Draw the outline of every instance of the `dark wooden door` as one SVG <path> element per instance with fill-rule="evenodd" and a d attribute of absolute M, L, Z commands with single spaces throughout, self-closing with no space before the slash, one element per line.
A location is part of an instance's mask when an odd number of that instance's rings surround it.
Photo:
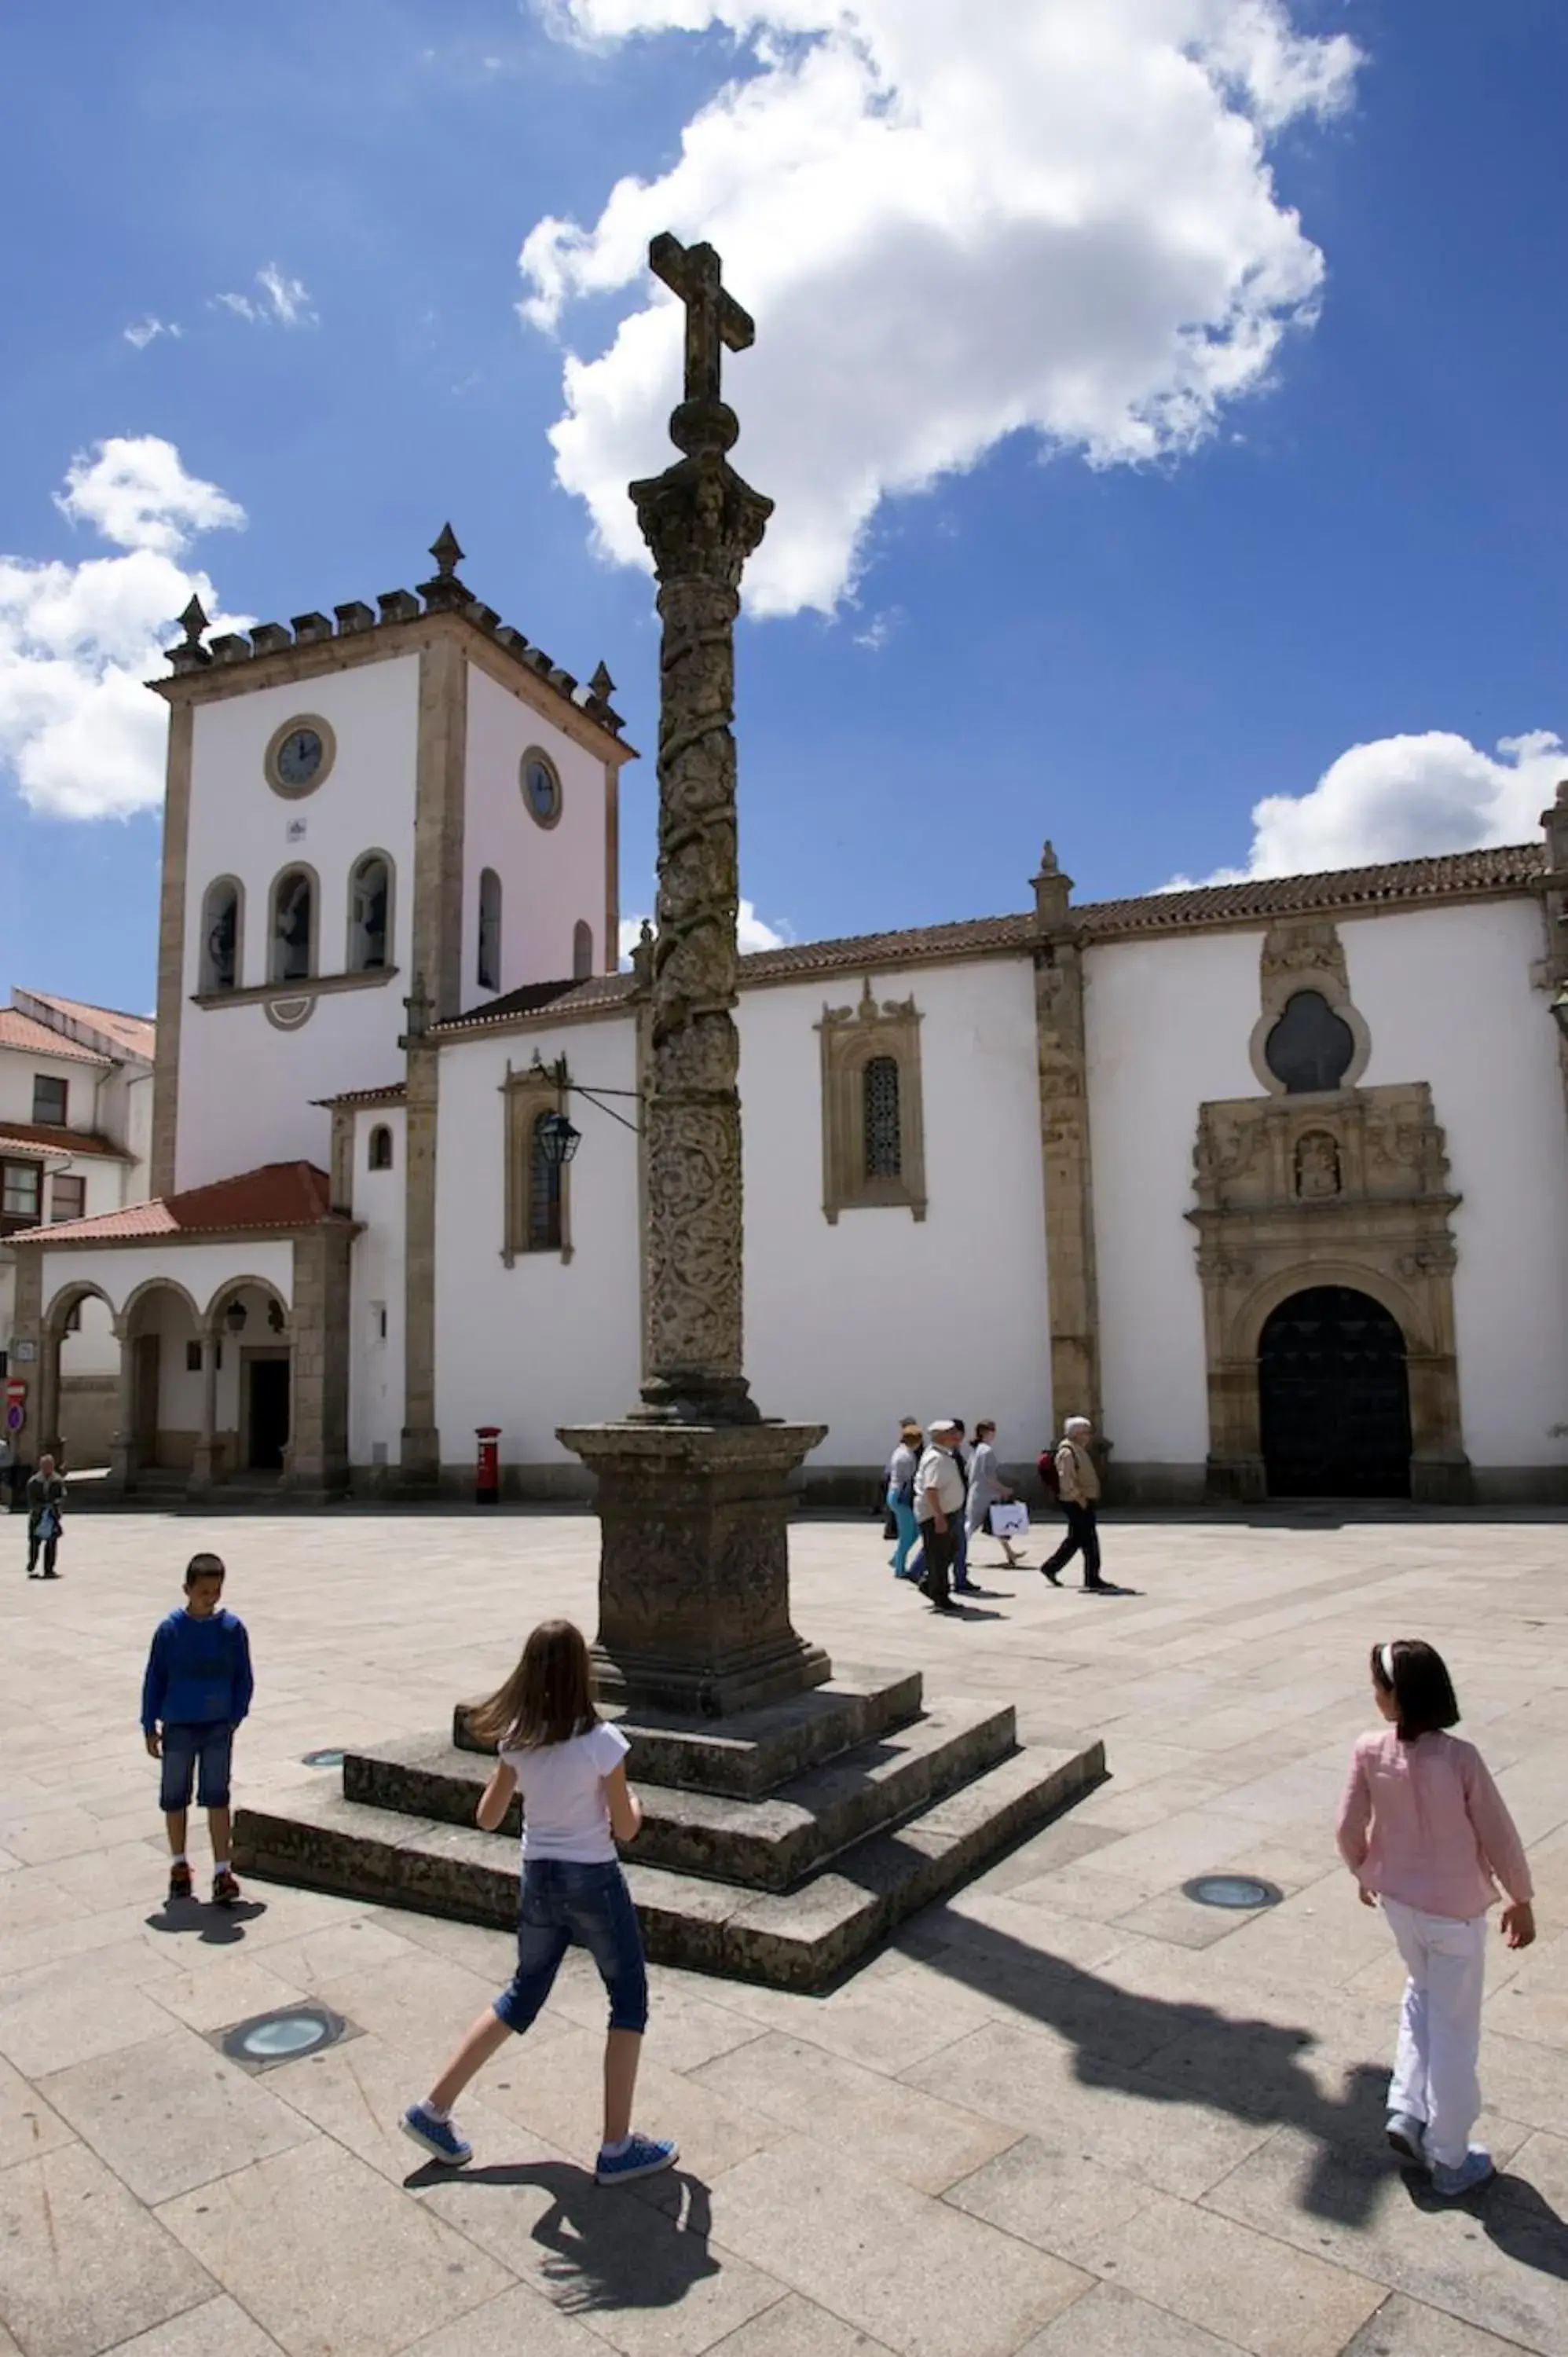
<path fill-rule="evenodd" d="M 290 1434 L 290 1363 L 287 1358 L 257 1358 L 250 1361 L 248 1463 L 252 1470 L 273 1471 L 282 1469 L 284 1449 Z"/>
<path fill-rule="evenodd" d="M 1270 1496 L 1409 1497 L 1411 1426 L 1404 1339 L 1397 1321 L 1372 1298 L 1351 1288 L 1322 1286 L 1294 1295 L 1269 1317 L 1259 1344 L 1259 1374 L 1262 1441 Z"/>

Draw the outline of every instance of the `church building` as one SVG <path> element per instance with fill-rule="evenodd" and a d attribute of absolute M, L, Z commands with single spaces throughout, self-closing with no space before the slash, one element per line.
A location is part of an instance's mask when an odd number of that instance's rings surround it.
<path fill-rule="evenodd" d="M 1157 1504 L 1330 1495 L 1528 1504 L 1568 1496 L 1568 788 L 1533 844 L 1375 866 L 1079 904 L 1052 850 L 1003 915 L 786 947 L 744 959 L 738 1015 L 745 1138 L 746 1374 L 763 1413 L 830 1427 L 804 1476 L 809 1498 L 864 1506 L 904 1414 L 996 1417 L 1004 1460 L 1025 1467 L 1068 1414 L 1089 1414 L 1105 1438 L 1111 1497 Z M 603 665 L 585 687 L 467 589 L 449 528 L 421 587 L 211 639 L 194 604 L 157 692 L 170 707 L 147 1197 L 16 1234 L 11 1373 L 26 1381 L 31 1434 L 69 1443 L 61 1348 L 87 1304 L 115 1356 L 111 1481 L 127 1493 L 466 1493 L 480 1428 L 497 1426 L 505 1495 L 571 1499 L 588 1485 L 556 1429 L 624 1415 L 639 1386 L 642 1271 L 639 1098 L 647 1060 L 647 952 L 618 971 L 618 805 L 628 746 Z"/>

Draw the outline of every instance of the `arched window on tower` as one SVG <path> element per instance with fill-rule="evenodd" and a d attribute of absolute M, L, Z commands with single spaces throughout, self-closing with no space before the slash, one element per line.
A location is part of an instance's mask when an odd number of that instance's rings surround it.
<path fill-rule="evenodd" d="M 562 1249 L 562 1163 L 545 1150 L 545 1124 L 555 1118 L 553 1110 L 547 1108 L 537 1114 L 532 1125 L 530 1144 L 527 1250 L 533 1252 L 553 1252 Z"/>
<path fill-rule="evenodd" d="M 371 1170 L 390 1170 L 393 1166 L 393 1146 L 391 1128 L 385 1125 L 376 1125 L 371 1131 L 369 1139 L 368 1166 Z"/>
<path fill-rule="evenodd" d="M 370 853 L 360 858 L 351 874 L 348 954 L 348 972 L 368 972 L 384 969 L 388 963 L 391 893 L 390 862 L 381 853 Z"/>
<path fill-rule="evenodd" d="M 577 920 L 574 930 L 573 960 L 573 979 L 578 981 L 590 978 L 594 971 L 594 944 L 592 929 L 586 920 Z"/>
<path fill-rule="evenodd" d="M 867 1060 L 862 1073 L 865 1167 L 864 1175 L 866 1180 L 896 1179 L 902 1176 L 902 1141 L 899 1064 L 896 1057 L 877 1054 Z"/>
<path fill-rule="evenodd" d="M 274 983 L 299 981 L 311 977 L 315 932 L 315 881 L 308 868 L 295 867 L 282 872 L 273 888 L 269 968 L 269 979 Z"/>
<path fill-rule="evenodd" d="M 477 980 L 478 987 L 495 992 L 500 988 L 502 896 L 501 881 L 497 872 L 488 867 L 482 871 L 479 882 L 478 926 Z"/>
<path fill-rule="evenodd" d="M 201 941 L 201 991 L 210 993 L 231 991 L 239 985 L 242 954 L 241 921 L 242 888 L 233 877 L 222 877 L 210 884 L 204 899 Z"/>

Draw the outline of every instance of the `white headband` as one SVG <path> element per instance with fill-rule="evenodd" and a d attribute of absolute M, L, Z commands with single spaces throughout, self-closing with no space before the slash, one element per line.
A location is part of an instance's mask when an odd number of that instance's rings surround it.
<path fill-rule="evenodd" d="M 1394 1684 L 1393 1654 L 1392 1641 L 1383 1642 L 1380 1648 L 1380 1663 L 1385 1683 L 1391 1690 Z"/>

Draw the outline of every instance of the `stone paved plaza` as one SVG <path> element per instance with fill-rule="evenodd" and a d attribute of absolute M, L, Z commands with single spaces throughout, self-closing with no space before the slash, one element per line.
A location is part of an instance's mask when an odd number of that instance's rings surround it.
<path fill-rule="evenodd" d="M 536 1617 L 563 1609 L 592 1624 L 596 1529 L 585 1518 L 346 1515 L 279 1519 L 79 1515 L 58 1586 L 25 1582 L 16 1520 L 0 1598 L 0 2357 L 590 2357 L 607 2347 L 629 2357 L 1483 2357 L 1516 2347 L 1568 2357 L 1568 1529 L 1562 1521 L 1112 1523 L 1106 1567 L 1142 1593 L 1101 1602 L 999 1571 L 963 1622 L 941 1624 L 889 1578 L 874 1524 L 811 1522 L 795 1532 L 796 1621 L 843 1666 L 921 1666 L 930 1694 L 1015 1697 L 1026 1738 L 1106 1737 L 1111 1781 L 825 1999 L 657 1972 L 639 2121 L 682 2141 L 678 2173 L 607 2194 L 591 2184 L 603 2008 L 596 1981 L 572 1959 L 536 2031 L 499 2057 L 460 2112 L 477 2162 L 458 2179 L 420 2167 L 394 2124 L 510 1967 L 505 1936 L 260 1884 L 236 1918 L 166 1913 L 155 1779 L 135 1724 L 145 1645 L 193 1547 L 217 1544 L 256 1653 L 258 1706 L 238 1751 L 238 1796 L 314 1777 L 303 1752 L 440 1727 L 454 1699 L 496 1680 Z M 1542 1937 L 1524 1958 L 1494 1948 L 1482 2074 L 1499 2181 L 1472 2204 L 1444 2209 L 1384 2150 L 1380 2107 L 1401 1975 L 1380 1919 L 1360 1909 L 1332 1850 L 1332 1817 L 1349 1739 L 1370 1720 L 1363 1663 L 1370 1641 L 1421 1632 L 1449 1652 L 1466 1715 L 1533 1848 Z M 220 2056 L 211 2033 L 306 1994 L 342 2013 L 357 2033 L 327 2053 L 251 2075 Z M 1180 1884 L 1221 1867 L 1271 1877 L 1284 1903 L 1240 1919 L 1194 1906 Z"/>

